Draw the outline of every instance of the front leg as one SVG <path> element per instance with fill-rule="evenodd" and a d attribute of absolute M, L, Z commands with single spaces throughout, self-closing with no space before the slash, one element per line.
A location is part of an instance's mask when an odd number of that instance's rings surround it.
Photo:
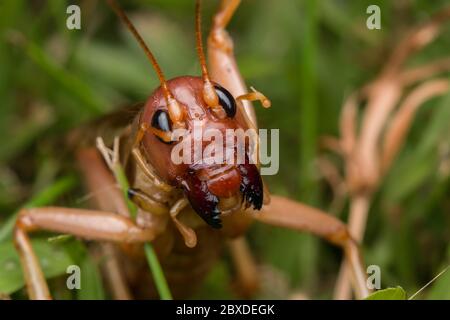
<path fill-rule="evenodd" d="M 369 293 L 365 281 L 365 274 L 358 246 L 349 234 L 346 225 L 339 220 L 318 210 L 281 197 L 273 196 L 270 204 L 263 207 L 261 212 L 254 212 L 254 218 L 265 223 L 301 231 L 308 231 L 342 247 L 351 267 L 355 289 L 358 297 L 365 297 Z M 225 87 L 236 97 L 247 97 L 252 99 L 259 96 L 255 91 L 252 96 L 247 95 L 248 90 L 237 66 L 233 51 L 233 41 L 225 28 L 228 24 L 241 0 L 222 0 L 220 9 L 213 19 L 213 25 L 208 38 L 208 48 L 209 68 L 212 79 Z M 252 103 L 240 99 L 243 105 L 242 115 L 249 128 L 257 128 L 257 122 Z M 265 99 L 261 98 L 262 103 L 265 104 Z"/>
<path fill-rule="evenodd" d="M 117 242 L 141 242 L 150 241 L 155 237 L 156 227 L 145 229 L 138 227 L 129 217 L 128 209 L 121 192 L 117 187 L 113 176 L 106 166 L 95 148 L 80 149 L 76 154 L 78 164 L 88 189 L 92 192 L 92 201 L 99 210 L 88 210 L 53 207 L 25 209 L 20 213 L 15 225 L 14 239 L 20 258 L 30 299 L 50 299 L 51 297 L 37 257 L 32 248 L 28 233 L 33 231 L 44 230 L 71 234 L 83 238 L 95 240 L 103 240 Z M 121 276 L 117 276 L 117 271 L 115 279 L 119 279 L 115 285 L 120 285 L 125 288 L 126 284 Z M 115 295 L 124 298 L 129 298 L 127 294 Z"/>
<path fill-rule="evenodd" d="M 366 274 L 363 266 L 361 253 L 357 244 L 351 236 L 345 224 L 338 219 L 317 209 L 308 206 L 283 197 L 272 195 L 270 204 L 263 206 L 261 211 L 253 211 L 252 216 L 257 220 L 267 224 L 291 229 L 303 232 L 310 232 L 342 248 L 351 271 L 355 293 L 358 298 L 365 298 L 369 293 L 366 283 Z"/>
<path fill-rule="evenodd" d="M 32 248 L 28 233 L 43 230 L 69 234 L 80 237 L 85 239 L 129 243 L 143 242 L 152 241 L 155 237 L 155 230 L 148 228 L 144 229 L 139 227 L 128 218 L 119 215 L 111 212 L 55 207 L 45 207 L 47 208 L 24 209 L 20 213 L 15 226 L 14 237 L 14 241 L 19 254 L 30 299 L 51 299 L 50 293 L 38 259 Z"/>

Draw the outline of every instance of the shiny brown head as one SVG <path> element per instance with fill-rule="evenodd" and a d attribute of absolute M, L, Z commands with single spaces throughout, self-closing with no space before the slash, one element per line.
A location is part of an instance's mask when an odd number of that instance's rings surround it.
<path fill-rule="evenodd" d="M 183 189 L 185 194 L 193 208 L 201 218 L 214 228 L 221 228 L 220 214 L 240 208 L 242 204 L 259 210 L 263 203 L 263 188 L 262 181 L 256 164 L 250 163 L 249 142 L 236 140 L 229 146 L 226 141 L 227 131 L 240 129 L 245 130 L 249 129 L 245 123 L 238 120 L 237 113 L 237 102 L 228 90 L 210 80 L 203 51 L 200 28 L 200 0 L 196 5 L 197 48 L 202 70 L 202 77 L 184 76 L 166 81 L 153 55 L 144 43 L 131 23 L 114 1 L 110 0 L 110 4 L 134 34 L 147 54 L 157 73 L 161 84 L 153 93 L 147 101 L 139 119 L 139 126 L 148 128 L 143 137 L 140 147 L 147 160 L 154 168 L 158 176 L 170 184 Z M 206 150 L 213 140 L 224 147 L 223 151 L 228 154 L 225 161 L 205 161 Z M 182 144 L 190 141 L 191 156 L 188 161 L 174 161 L 174 152 L 181 149 Z M 205 135 L 212 131 L 222 133 L 222 141 L 206 139 Z M 194 132 L 202 131 L 203 136 L 196 148 L 194 141 Z M 238 161 L 236 153 L 243 150 L 245 161 Z M 185 132 L 181 137 L 174 134 L 181 131 Z M 195 158 L 200 154 L 201 158 Z"/>
<path fill-rule="evenodd" d="M 184 127 L 186 134 L 180 141 L 164 141 L 158 133 L 159 131 L 172 132 L 174 124 L 169 115 L 168 107 L 162 89 L 158 88 L 148 100 L 140 119 L 141 124 L 146 123 L 157 131 L 147 130 L 142 142 L 142 149 L 147 159 L 153 166 L 159 176 L 169 183 L 183 189 L 193 208 L 207 223 L 214 227 L 221 227 L 219 216 L 222 210 L 228 210 L 240 206 L 242 201 L 256 209 L 261 209 L 263 198 L 262 181 L 256 165 L 249 162 L 249 157 L 245 158 L 244 162 L 239 163 L 236 154 L 238 148 L 246 149 L 244 154 L 248 154 L 248 143 L 231 145 L 232 150 L 228 150 L 232 155 L 229 162 L 225 161 L 208 164 L 204 163 L 205 150 L 212 142 L 202 138 L 200 152 L 202 158 L 198 162 L 194 157 L 195 153 L 193 139 L 194 131 L 201 128 L 204 138 L 212 129 L 222 133 L 224 139 L 220 142 L 226 151 L 226 131 L 239 129 L 248 130 L 247 126 L 236 119 L 236 102 L 232 95 L 224 88 L 213 82 L 214 89 L 219 98 L 219 104 L 226 116 L 221 118 L 208 106 L 203 97 L 203 79 L 199 77 L 183 76 L 168 81 L 168 87 L 183 110 L 184 116 Z M 180 149 L 187 140 L 192 155 L 187 162 L 178 164 L 173 161 L 173 154 L 178 155 L 174 148 Z"/>

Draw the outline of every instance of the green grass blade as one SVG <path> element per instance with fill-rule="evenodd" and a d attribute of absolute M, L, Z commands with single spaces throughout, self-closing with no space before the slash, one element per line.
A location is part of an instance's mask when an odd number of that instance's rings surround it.
<path fill-rule="evenodd" d="M 81 288 L 77 292 L 77 300 L 105 300 L 105 293 L 103 287 L 101 275 L 98 266 L 92 259 L 89 255 L 86 255 L 81 263 L 80 267 L 81 271 Z"/>
<path fill-rule="evenodd" d="M 304 33 L 302 34 L 300 54 L 301 58 L 299 67 L 300 85 L 300 121 L 299 125 L 300 141 L 300 174 L 299 178 L 301 194 L 300 195 L 302 200 L 307 203 L 312 204 L 316 203 L 318 192 L 317 183 L 315 180 L 313 167 L 316 155 L 316 148 L 318 136 L 317 122 L 318 118 L 317 83 L 317 13 L 317 1 L 305 1 L 305 10 Z"/>
<path fill-rule="evenodd" d="M 150 243 L 145 243 L 144 248 L 148 263 L 157 289 L 161 299 L 164 300 L 171 300 L 172 296 L 166 280 L 161 266 L 154 250 Z M 117 163 L 113 168 L 113 173 L 117 181 L 121 188 L 131 214 L 134 220 L 136 217 L 137 209 L 134 203 L 128 198 L 127 193 L 129 186 L 126 176 L 123 169 L 121 165 Z"/>
<path fill-rule="evenodd" d="M 25 47 L 25 51 L 29 58 L 48 75 L 59 84 L 61 89 L 62 89 L 69 95 L 75 98 L 88 110 L 95 115 L 101 114 L 107 111 L 108 104 L 106 100 L 95 93 L 91 87 L 73 74 L 54 63 L 50 57 L 37 45 L 31 41 L 27 41 Z"/>
<path fill-rule="evenodd" d="M 148 263 L 152 272 L 153 278 L 161 299 L 164 300 L 172 300 L 172 296 L 166 280 L 163 271 L 159 262 L 156 254 L 152 246 L 148 242 L 144 246 L 145 251 Z"/>
<path fill-rule="evenodd" d="M 123 169 L 121 165 L 119 164 L 113 168 L 113 173 L 115 177 L 116 180 L 121 188 L 122 192 L 123 195 L 126 201 L 130 214 L 133 219 L 135 219 L 137 214 L 137 209 L 135 205 L 128 197 L 127 193 L 130 187 L 127 178 Z"/>
<path fill-rule="evenodd" d="M 0 243 L 0 293 L 10 294 L 22 288 L 25 284 L 19 257 L 12 241 Z M 42 267 L 43 272 L 46 278 L 50 278 L 65 274 L 68 266 L 74 263 L 72 259 L 62 247 L 58 245 L 49 243 L 45 240 L 41 239 L 34 239 L 32 242 L 33 247 Z"/>

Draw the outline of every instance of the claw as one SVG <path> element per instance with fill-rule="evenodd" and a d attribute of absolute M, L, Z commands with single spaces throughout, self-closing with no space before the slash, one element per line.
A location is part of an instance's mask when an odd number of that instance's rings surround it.
<path fill-rule="evenodd" d="M 218 229 L 222 227 L 220 216 L 220 211 L 217 206 L 219 202 L 219 199 L 209 191 L 206 181 L 201 181 L 197 176 L 195 172 L 192 172 L 187 174 L 187 175 L 181 184 L 182 184 L 185 194 L 189 201 L 192 207 L 201 218 L 208 224 L 212 227 Z"/>
<path fill-rule="evenodd" d="M 261 210 L 263 203 L 263 186 L 261 177 L 257 167 L 253 164 L 246 163 L 239 165 L 239 169 L 242 177 L 240 189 L 243 195 L 243 201 L 245 201 L 245 207 L 248 208 L 251 204 L 255 210 Z"/>

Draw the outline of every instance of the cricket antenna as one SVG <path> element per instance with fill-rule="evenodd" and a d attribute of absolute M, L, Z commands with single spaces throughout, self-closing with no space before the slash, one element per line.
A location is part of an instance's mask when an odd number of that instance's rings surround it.
<path fill-rule="evenodd" d="M 223 110 L 220 106 L 218 97 L 209 77 L 202 41 L 201 22 L 201 0 L 196 0 L 195 15 L 196 13 L 196 43 L 197 51 L 200 63 L 204 84 L 203 93 L 203 97 L 206 103 L 215 113 L 219 118 L 223 118 L 225 115 Z"/>
<path fill-rule="evenodd" d="M 202 72 L 203 79 L 206 81 L 210 81 L 208 72 L 206 62 L 203 46 L 202 41 L 201 20 L 201 0 L 196 0 L 196 6 L 195 10 L 196 18 L 196 42 L 198 55 Z"/>
<path fill-rule="evenodd" d="M 176 127 L 183 127 L 182 121 L 184 117 L 184 113 L 180 106 L 173 96 L 169 89 L 163 73 L 160 67 L 157 62 L 155 57 L 151 51 L 145 43 L 143 39 L 138 32 L 123 10 L 115 0 L 107 0 L 107 2 L 131 32 L 136 39 L 143 50 L 149 59 L 159 79 L 167 104 L 170 118 Z"/>

